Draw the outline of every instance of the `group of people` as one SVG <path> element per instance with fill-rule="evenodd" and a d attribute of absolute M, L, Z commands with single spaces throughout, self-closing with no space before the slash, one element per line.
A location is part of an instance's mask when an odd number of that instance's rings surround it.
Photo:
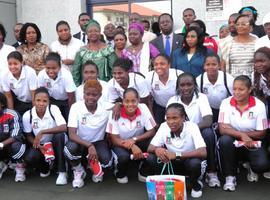
<path fill-rule="evenodd" d="M 173 33 L 173 18 L 169 13 L 162 13 L 157 20 L 162 34 L 156 35 L 144 29 L 143 23 L 147 24 L 138 13 L 131 13 L 127 38 L 123 27 L 115 27 L 111 22 L 104 27 L 104 37 L 98 22 L 85 13 L 79 14 L 78 21 L 81 28 L 80 32 L 72 36 L 68 21 L 59 21 L 56 25 L 58 39 L 49 46 L 41 42 L 41 33 L 37 25 L 33 23 L 17 24 L 14 29 L 19 41 L 12 47 L 4 43 L 6 34 L 4 26 L 0 24 L 0 75 L 1 79 L 0 108 L 0 179 L 8 167 L 15 169 L 15 182 L 26 181 L 25 170 L 32 168 L 38 171 L 41 177 L 48 177 L 54 168 L 57 172 L 56 185 L 67 185 L 67 170 L 69 165 L 73 173 L 72 187 L 77 188 L 83 187 L 87 168 L 91 169 L 93 183 L 102 182 L 105 169 L 113 169 L 117 182 L 123 184 L 128 183 L 128 173 L 130 161 L 138 164 L 138 179 L 144 182 L 149 175 L 160 174 L 164 163 L 171 162 L 176 174 L 188 175 L 192 185 L 191 196 L 197 198 L 202 196 L 203 180 L 211 187 L 221 187 L 220 177 L 226 178 L 222 189 L 235 192 L 237 172 L 241 162 L 248 169 L 247 181 L 258 181 L 259 173 L 270 179 L 268 122 L 269 116 L 270 60 L 269 37 L 270 13 L 264 17 L 263 26 L 256 25 L 257 11 L 254 7 L 248 6 L 231 15 L 228 24 L 228 35 L 218 41 L 207 34 L 204 22 L 196 19 L 195 11 L 189 7 L 182 12 L 185 25 L 180 34 Z"/>

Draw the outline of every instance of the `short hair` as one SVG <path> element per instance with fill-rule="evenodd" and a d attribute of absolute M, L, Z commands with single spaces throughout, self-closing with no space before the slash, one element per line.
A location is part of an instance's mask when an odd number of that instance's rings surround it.
<path fill-rule="evenodd" d="M 150 22 L 147 20 L 145 19 L 140 22 L 145 23 L 147 23 L 149 26 L 150 28 Z"/>
<path fill-rule="evenodd" d="M 8 54 L 7 59 L 8 60 L 12 58 L 13 58 L 21 62 L 22 63 L 23 62 L 23 58 L 22 54 L 18 51 L 12 51 L 12 52 Z"/>
<path fill-rule="evenodd" d="M 158 18 L 158 24 L 160 22 L 160 18 L 163 16 L 169 16 L 173 23 L 173 18 L 171 14 L 167 13 L 162 13 Z"/>
<path fill-rule="evenodd" d="M 247 7 L 242 7 L 239 11 L 238 13 L 241 14 L 245 11 L 251 11 L 252 15 L 253 15 L 254 23 L 256 22 L 258 16 L 257 9 L 255 7 L 251 6 L 245 6 Z"/>
<path fill-rule="evenodd" d="M 204 60 L 204 64 L 205 63 L 207 58 L 211 58 L 212 57 L 216 58 L 218 63 L 220 64 L 221 61 L 219 55 L 213 52 L 212 52 L 208 54 L 207 54 Z"/>
<path fill-rule="evenodd" d="M 139 99 L 140 98 L 139 95 L 138 91 L 134 88 L 130 88 L 132 87 L 125 89 L 124 93 L 123 94 L 123 98 L 125 98 L 126 94 L 130 92 L 134 93 L 137 99 L 138 98 Z"/>
<path fill-rule="evenodd" d="M 95 64 L 92 60 L 87 60 L 82 66 L 82 72 L 83 72 L 86 66 L 91 65 L 95 67 L 97 71 L 98 74 L 99 72 L 99 70 L 97 64 L 96 66 L 96 62 Z"/>
<path fill-rule="evenodd" d="M 240 75 L 235 78 L 233 83 L 237 82 L 235 81 L 240 81 L 244 83 L 247 88 L 250 89 L 252 85 L 251 79 L 247 76 L 245 75 Z"/>
<path fill-rule="evenodd" d="M 125 70 L 125 71 L 129 71 L 133 66 L 133 63 L 130 59 L 126 58 L 117 58 L 114 63 L 113 66 L 113 68 L 118 67 L 119 67 Z"/>
<path fill-rule="evenodd" d="M 122 35 L 125 39 L 127 42 L 127 37 L 125 33 L 121 31 L 117 31 L 114 36 L 115 39 L 116 35 Z"/>
<path fill-rule="evenodd" d="M 182 78 L 186 77 L 190 77 L 191 78 L 193 82 L 195 87 L 194 92 L 196 95 L 198 99 L 199 90 L 198 87 L 196 80 L 196 77 L 192 74 L 187 72 L 183 72 L 185 73 L 180 74 L 177 79 L 176 86 L 176 94 L 180 96 L 181 96 L 181 94 L 179 90 L 179 82 L 180 82 Z"/>
<path fill-rule="evenodd" d="M 163 53 L 158 54 L 154 59 L 154 63 L 155 61 L 158 57 L 162 57 L 163 58 L 170 64 L 171 62 L 170 58 L 167 54 Z"/>
<path fill-rule="evenodd" d="M 49 61 L 53 61 L 57 62 L 57 63 L 61 68 L 61 56 L 56 52 L 50 52 L 45 59 L 45 63 L 47 63 Z"/>
<path fill-rule="evenodd" d="M 32 27 L 35 31 L 37 35 L 37 42 L 40 42 L 41 40 L 41 34 L 40 30 L 36 24 L 34 23 L 25 23 L 22 28 L 20 32 L 20 42 L 24 44 L 26 44 L 27 43 L 26 38 L 26 32 L 28 27 Z"/>
<path fill-rule="evenodd" d="M 192 11 L 195 16 L 195 12 L 194 9 L 190 8 L 187 8 L 183 10 L 182 14 L 185 14 L 183 13 L 189 10 Z"/>
<path fill-rule="evenodd" d="M 252 26 L 256 25 L 255 24 L 254 20 L 247 15 L 245 14 L 241 14 L 237 17 L 236 17 L 235 21 L 235 25 L 239 19 L 245 17 L 247 17 L 249 20 L 249 24 Z"/>
<path fill-rule="evenodd" d="M 36 89 L 34 94 L 34 98 L 35 98 L 37 94 L 42 93 L 46 94 L 48 97 L 49 99 L 50 97 L 50 95 L 47 88 L 43 87 L 40 87 Z"/>
<path fill-rule="evenodd" d="M 62 25 L 66 25 L 70 31 L 70 27 L 68 23 L 68 22 L 62 20 L 60 21 L 56 24 L 56 31 L 58 31 L 58 27 Z"/>
<path fill-rule="evenodd" d="M 169 105 L 166 109 L 166 113 L 169 111 L 167 110 L 174 109 L 178 110 L 179 113 L 183 115 L 184 115 L 185 121 L 189 121 L 188 115 L 187 114 L 183 105 L 179 103 L 171 103 L 173 104 L 169 104 Z"/>
<path fill-rule="evenodd" d="M 87 80 L 84 85 L 84 91 L 90 88 L 92 88 L 101 93 L 102 93 L 102 87 L 99 81 L 97 80 Z"/>
<path fill-rule="evenodd" d="M 5 95 L 1 92 L 0 93 L 0 102 L 2 106 L 2 109 L 6 109 L 8 107 L 7 103 L 7 99 Z"/>
<path fill-rule="evenodd" d="M 6 31 L 3 25 L 3 24 L 0 23 L 0 31 L 3 37 L 3 42 L 5 42 L 6 35 Z"/>
<path fill-rule="evenodd" d="M 89 16 L 90 17 L 88 13 L 84 12 L 83 12 L 79 14 L 78 19 L 79 21 L 81 17 L 84 16 Z"/>

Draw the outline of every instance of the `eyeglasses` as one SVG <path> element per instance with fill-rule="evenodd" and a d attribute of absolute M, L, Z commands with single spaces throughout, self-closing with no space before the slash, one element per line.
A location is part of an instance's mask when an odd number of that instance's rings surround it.
<path fill-rule="evenodd" d="M 246 27 L 250 25 L 250 23 L 239 23 L 238 25 L 238 23 L 234 25 L 237 27 Z"/>

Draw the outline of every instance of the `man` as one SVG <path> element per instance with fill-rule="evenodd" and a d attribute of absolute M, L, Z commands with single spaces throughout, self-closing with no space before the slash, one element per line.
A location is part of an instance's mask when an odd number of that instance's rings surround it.
<path fill-rule="evenodd" d="M 171 15 L 167 13 L 164 13 L 160 15 L 158 19 L 159 27 L 161 30 L 162 34 L 155 39 L 150 42 L 160 51 L 158 52 L 168 55 L 171 59 L 172 62 L 173 51 L 177 48 L 179 47 L 181 48 L 182 47 L 183 37 L 182 35 L 178 35 L 173 33 L 173 19 Z"/>
<path fill-rule="evenodd" d="M 234 13 L 230 15 L 228 22 L 230 34 L 232 37 L 236 36 L 237 34 L 235 23 L 236 18 L 240 15 L 238 13 Z"/>
<path fill-rule="evenodd" d="M 106 37 L 106 41 L 105 39 L 106 44 L 112 47 L 114 47 L 114 36 L 116 31 L 116 27 L 111 23 L 107 23 L 109 24 L 105 25 L 104 30 L 104 32 L 103 32 Z"/>
<path fill-rule="evenodd" d="M 265 46 L 269 48 L 270 48 L 270 13 L 267 13 L 263 19 L 263 24 L 266 35 L 262 37 L 257 40 L 256 41 L 255 46 L 255 50 L 259 49 L 260 48 Z"/>
<path fill-rule="evenodd" d="M 16 44 L 15 42 L 12 46 L 15 48 L 17 48 L 21 43 L 20 41 L 19 43 L 20 37 L 20 31 L 23 25 L 23 23 L 17 23 L 14 27 L 14 35 L 16 39 Z"/>
<path fill-rule="evenodd" d="M 175 33 L 179 33 L 183 35 L 185 34 L 187 29 L 188 29 L 190 24 L 196 19 L 196 17 L 194 9 L 190 8 L 186 8 L 183 12 L 183 16 L 182 18 L 184 22 L 184 24 L 185 24 L 181 30 L 176 30 Z"/>
<path fill-rule="evenodd" d="M 78 39 L 80 40 L 86 45 L 88 42 L 87 34 L 85 32 L 85 26 L 88 22 L 90 20 L 90 16 L 86 13 L 81 13 L 78 18 L 78 23 L 81 29 L 81 31 L 73 35 L 73 37 Z"/>

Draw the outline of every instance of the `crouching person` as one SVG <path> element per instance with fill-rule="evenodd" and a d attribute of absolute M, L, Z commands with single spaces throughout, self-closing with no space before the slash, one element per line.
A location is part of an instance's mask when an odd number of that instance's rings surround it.
<path fill-rule="evenodd" d="M 22 158 L 25 152 L 25 144 L 23 144 L 22 125 L 20 116 L 13 110 L 7 108 L 7 100 L 4 94 L 0 92 L 0 180 L 2 177 L 3 173 L 7 170 L 8 166 L 5 161 L 11 161 L 16 163 L 15 171 L 16 173 L 15 177 L 15 181 L 18 182 L 25 181 L 25 173 L 24 175 L 25 170 Z"/>
<path fill-rule="evenodd" d="M 40 177 L 46 177 L 50 175 L 50 168 L 52 165 L 54 158 L 57 165 L 58 177 L 56 181 L 56 185 L 63 185 L 67 184 L 67 177 L 66 170 L 65 159 L 63 151 L 65 142 L 65 133 L 67 130 L 66 123 L 58 107 L 49 103 L 50 96 L 47 89 L 43 87 L 36 89 L 34 96 L 34 107 L 23 115 L 23 122 L 24 132 L 26 136 L 27 141 L 30 147 L 26 152 L 25 157 L 25 161 L 28 166 L 35 168 L 40 171 Z"/>
<path fill-rule="evenodd" d="M 112 162 L 112 157 L 111 152 L 105 139 L 105 131 L 108 119 L 109 113 L 105 108 L 105 103 L 101 100 L 99 100 L 102 94 L 102 87 L 98 80 L 88 80 L 84 85 L 84 100 L 79 101 L 72 105 L 70 112 L 68 124 L 69 130 L 69 140 L 64 149 L 65 155 L 72 167 L 74 176 L 72 184 L 74 188 L 78 188 L 83 187 L 86 174 L 82 161 L 88 160 L 87 165 L 89 165 L 93 174 L 92 177 L 92 181 L 97 183 L 102 181 L 104 172 L 103 172 L 102 168 L 110 167 Z"/>

